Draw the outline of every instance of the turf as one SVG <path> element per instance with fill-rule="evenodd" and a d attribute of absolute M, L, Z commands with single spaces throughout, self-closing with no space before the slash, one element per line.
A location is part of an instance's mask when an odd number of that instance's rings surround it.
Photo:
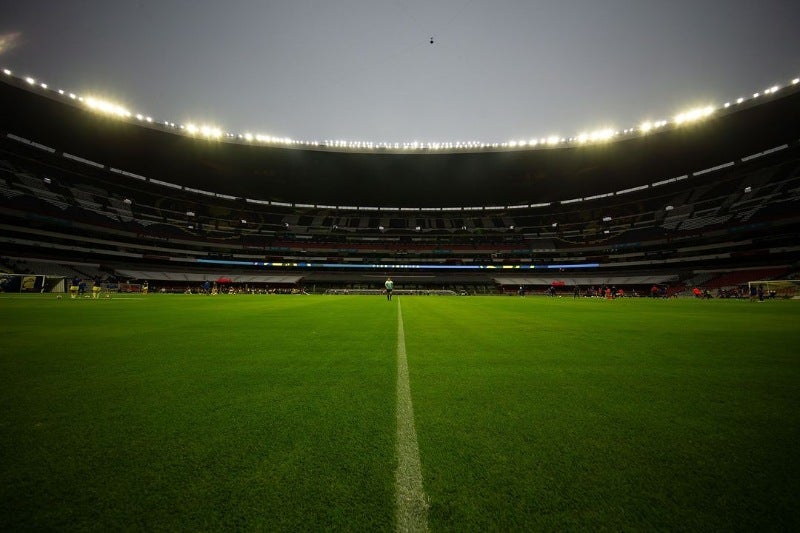
<path fill-rule="evenodd" d="M 378 297 L 153 295 L 95 301 L 0 295 L 0 529 L 135 530 L 393 530 L 394 506 L 397 304 L 402 304 L 412 398 L 431 530 L 533 530 L 595 529 L 628 530 L 798 530 L 800 501 L 800 302 L 585 300 L 535 298 L 401 297 L 390 303 Z"/>
<path fill-rule="evenodd" d="M 433 530 L 554 530 L 577 529 L 644 530 L 796 530 L 798 525 L 798 440 L 800 436 L 800 306 L 794 302 L 759 304 L 731 301 L 707 302 L 695 301 L 520 299 L 462 300 L 457 307 L 444 300 L 406 299 L 403 303 L 409 363 L 425 482 L 431 502 L 430 520 Z"/>
<path fill-rule="evenodd" d="M 394 415 L 396 312 L 379 301 L 280 297 L 153 297 L 104 301 L 0 300 L 0 336 L 2 340 L 0 409 L 2 472 L 0 529 L 114 530 L 327 529 L 390 529 L 393 521 Z"/>

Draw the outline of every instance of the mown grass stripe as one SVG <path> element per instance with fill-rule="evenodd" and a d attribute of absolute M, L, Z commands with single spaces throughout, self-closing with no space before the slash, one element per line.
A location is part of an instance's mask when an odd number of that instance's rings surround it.
<path fill-rule="evenodd" d="M 414 421 L 413 407 L 410 392 L 410 386 L 401 306 L 398 300 L 397 381 L 397 450 L 398 462 L 396 474 L 396 515 L 397 531 L 404 532 L 427 531 L 427 500 L 424 492 L 418 444 Z"/>

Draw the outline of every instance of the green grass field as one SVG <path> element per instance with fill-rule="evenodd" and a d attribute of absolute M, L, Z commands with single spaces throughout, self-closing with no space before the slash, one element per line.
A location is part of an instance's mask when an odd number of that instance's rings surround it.
<path fill-rule="evenodd" d="M 370 296 L 243 296 L 152 295 L 76 301 L 45 296 L 0 296 L 0 530 L 395 530 L 395 502 L 398 305 L 402 310 L 411 395 L 430 530 L 800 530 L 800 302 L 602 300 L 499 297 L 396 297 L 393 302 Z"/>

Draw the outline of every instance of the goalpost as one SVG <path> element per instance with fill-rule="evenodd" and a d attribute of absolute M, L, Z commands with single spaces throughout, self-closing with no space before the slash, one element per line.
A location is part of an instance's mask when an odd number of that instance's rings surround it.
<path fill-rule="evenodd" d="M 800 280 L 764 280 L 762 281 L 754 281 L 748 282 L 748 289 L 762 287 L 764 292 L 764 297 L 771 297 L 774 290 L 774 298 L 793 299 L 800 299 Z"/>

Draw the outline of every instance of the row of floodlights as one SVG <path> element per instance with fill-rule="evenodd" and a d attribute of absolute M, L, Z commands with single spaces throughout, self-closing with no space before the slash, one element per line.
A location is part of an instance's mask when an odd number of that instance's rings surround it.
<path fill-rule="evenodd" d="M 553 147 L 558 145 L 596 143 L 608 141 L 621 135 L 645 134 L 672 124 L 677 126 L 701 120 L 712 115 L 719 109 L 711 105 L 688 110 L 678 114 L 671 120 L 645 121 L 638 126 L 621 130 L 606 128 L 589 132 L 583 132 L 573 137 L 564 137 L 553 135 L 546 137 L 502 142 L 486 143 L 477 141 L 455 142 L 436 142 L 432 143 L 410 142 L 379 143 L 363 141 L 329 140 L 321 141 L 300 141 L 285 137 L 249 133 L 237 134 L 223 132 L 221 128 L 212 125 L 182 124 L 166 121 L 157 123 L 163 126 L 180 130 L 188 135 L 218 140 L 224 139 L 252 143 L 272 145 L 323 147 L 352 150 L 369 150 L 384 149 L 413 151 L 418 150 L 514 149 L 519 148 Z M 125 119 L 135 119 L 153 124 L 153 118 L 139 113 L 134 114 L 123 106 L 106 100 L 94 97 L 84 97 L 58 89 L 58 94 L 80 102 L 93 111 Z M 764 95 L 771 95 L 776 93 L 783 87 L 776 85 L 762 91 L 753 93 L 751 98 L 739 97 L 733 102 L 724 102 L 724 109 Z M 48 84 L 38 82 L 33 78 L 27 77 L 23 79 L 30 85 L 49 90 Z M 789 85 L 798 85 L 800 78 L 794 78 Z M 7 76 L 13 75 L 9 69 L 4 69 L 3 73 Z"/>

